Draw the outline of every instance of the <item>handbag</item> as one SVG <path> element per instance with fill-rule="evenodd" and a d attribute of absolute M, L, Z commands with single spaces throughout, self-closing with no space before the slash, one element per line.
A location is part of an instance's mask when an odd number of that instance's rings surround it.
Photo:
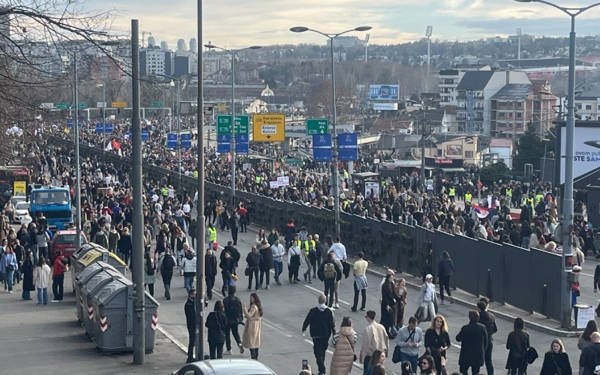
<path fill-rule="evenodd" d="M 423 320 L 424 312 L 424 308 L 423 306 L 419 306 L 414 315 L 414 317 L 418 320 L 416 321 L 421 321 Z"/>
<path fill-rule="evenodd" d="M 538 357 L 538 353 L 535 348 L 534 348 L 530 346 L 527 350 L 526 353 L 526 359 L 528 364 L 532 364 Z"/>
<path fill-rule="evenodd" d="M 14 269 L 14 265 L 10 264 L 6 266 L 6 270 L 9 271 L 14 271 L 15 267 Z"/>
<path fill-rule="evenodd" d="M 249 276 L 250 274 L 250 268 L 248 267 L 246 267 L 244 271 L 245 276 Z"/>
<path fill-rule="evenodd" d="M 396 345 L 393 352 L 392 361 L 393 363 L 397 363 L 401 362 L 401 351 L 400 346 Z"/>

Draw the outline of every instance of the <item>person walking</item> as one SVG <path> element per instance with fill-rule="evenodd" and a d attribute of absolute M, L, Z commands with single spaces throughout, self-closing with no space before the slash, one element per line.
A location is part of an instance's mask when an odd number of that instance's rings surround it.
<path fill-rule="evenodd" d="M 228 296 L 223 301 L 225 312 L 227 319 L 227 327 L 225 339 L 226 347 L 226 355 L 231 355 L 231 343 L 230 332 L 233 336 L 242 355 L 244 351 L 239 335 L 238 326 L 243 323 L 243 309 L 241 301 L 236 295 L 236 286 L 228 286 Z"/>
<path fill-rule="evenodd" d="M 524 327 L 524 321 L 519 317 L 514 320 L 514 329 L 508 336 L 506 344 L 506 348 L 509 352 L 506 365 L 506 369 L 509 370 L 509 375 L 522 375 L 526 374 L 527 364 L 528 366 L 527 357 L 527 351 L 529 347 L 529 336 Z"/>
<path fill-rule="evenodd" d="M 118 243 L 120 236 L 118 232 L 117 231 L 115 226 L 111 226 L 111 228 L 108 235 L 108 250 L 113 253 L 117 254 Z"/>
<path fill-rule="evenodd" d="M 366 363 L 363 371 L 363 375 L 373 375 L 374 368 L 378 366 L 383 366 L 385 362 L 386 357 L 386 353 L 375 349 L 368 364 L 368 367 Z"/>
<path fill-rule="evenodd" d="M 433 284 L 433 276 L 430 274 L 426 274 L 425 281 L 421 287 L 420 292 L 420 298 L 419 296 L 420 305 L 423 309 L 423 318 L 419 321 L 432 321 L 436 314 L 435 306 L 436 300 L 435 284 Z"/>
<path fill-rule="evenodd" d="M 364 312 L 366 305 L 366 292 L 368 287 L 368 283 L 366 273 L 368 266 L 368 262 L 364 258 L 364 254 L 361 250 L 358 255 L 358 260 L 354 262 L 353 269 L 354 281 L 353 285 L 354 289 L 354 301 L 352 306 L 351 311 L 356 312 L 360 293 L 362 297 L 360 310 Z"/>
<path fill-rule="evenodd" d="M 300 281 L 298 277 L 299 271 L 301 264 L 301 250 L 299 246 L 299 241 L 297 235 L 296 238 L 292 243 L 288 250 L 289 279 L 290 284 L 293 283 L 297 283 Z"/>
<path fill-rule="evenodd" d="M 33 282 L 37 292 L 37 304 L 47 305 L 48 301 L 48 289 L 50 281 L 51 273 L 51 269 L 46 263 L 45 257 L 40 257 L 38 262 L 38 266 L 34 269 L 33 276 Z"/>
<path fill-rule="evenodd" d="M 349 270 L 349 265 L 347 262 L 347 254 L 345 246 L 341 242 L 339 237 L 336 237 L 331 246 L 329 252 L 334 252 L 336 261 L 339 262 L 339 265 L 342 270 L 343 274 L 348 278 Z M 342 277 L 340 277 L 336 280 L 334 292 L 335 296 L 335 309 L 339 308 L 339 290 Z"/>
<path fill-rule="evenodd" d="M 597 375 L 596 367 L 597 367 L 599 363 L 600 353 L 600 332 L 593 332 L 590 337 L 592 344 L 583 349 L 579 361 L 579 367 L 584 371 L 581 371 L 582 375 Z"/>
<path fill-rule="evenodd" d="M 212 300 L 213 293 L 212 292 L 214 286 L 217 273 L 217 259 L 212 249 L 208 249 L 205 255 L 205 273 L 206 293 L 208 300 Z"/>
<path fill-rule="evenodd" d="M 255 290 L 259 290 L 259 274 L 260 264 L 262 260 L 261 254 L 258 251 L 255 246 L 252 246 L 251 251 L 246 258 L 247 267 L 245 272 L 248 277 L 248 290 L 251 290 L 253 278 L 255 282 Z"/>
<path fill-rule="evenodd" d="M 442 358 L 446 360 L 446 352 L 451 345 L 446 319 L 441 315 L 437 315 L 432 321 L 431 327 L 425 332 L 425 343 L 426 353 L 432 356 L 435 364 L 435 369 L 442 369 Z"/>
<path fill-rule="evenodd" d="M 385 327 L 386 331 L 391 338 L 394 336 L 392 332 L 392 328 L 394 324 L 394 310 L 396 306 L 396 299 L 394 293 L 394 281 L 393 283 L 394 274 L 390 273 L 387 273 L 385 279 L 385 280 L 381 286 L 381 318 L 380 323 Z"/>
<path fill-rule="evenodd" d="M 218 300 L 215 303 L 213 312 L 209 313 L 206 319 L 205 326 L 208 330 L 207 334 L 209 347 L 210 359 L 223 359 L 223 348 L 228 325 L 227 322 L 227 318 L 225 314 L 224 305 L 222 301 Z"/>
<path fill-rule="evenodd" d="M 188 247 L 185 252 L 184 257 L 182 261 L 182 265 L 184 280 L 184 286 L 187 292 L 193 288 L 194 288 L 194 280 L 196 273 L 196 257 L 193 251 Z"/>
<path fill-rule="evenodd" d="M 589 320 L 581 336 L 579 337 L 577 346 L 580 351 L 582 351 L 588 346 L 592 344 L 591 340 L 591 336 L 593 332 L 598 332 L 598 326 L 595 320 Z"/>
<path fill-rule="evenodd" d="M 394 315 L 393 326 L 396 331 L 401 328 L 404 324 L 405 307 L 407 302 L 407 293 L 406 282 L 404 278 L 400 278 L 395 282 L 394 291 L 394 295 L 396 302 L 394 309 Z"/>
<path fill-rule="evenodd" d="M 192 289 L 188 291 L 188 297 L 184 306 L 184 310 L 186 319 L 186 324 L 188 332 L 188 342 L 187 359 L 186 363 L 193 362 L 194 358 L 195 335 L 196 325 L 196 313 L 195 304 L 196 290 Z"/>
<path fill-rule="evenodd" d="M 234 279 L 235 275 L 235 261 L 228 249 L 223 250 L 221 261 L 219 265 L 222 271 L 221 272 L 222 278 L 223 280 L 221 293 L 224 295 L 226 294 L 227 288 L 232 286 L 235 287 L 235 283 Z"/>
<path fill-rule="evenodd" d="M 35 290 L 34 282 L 33 281 L 34 263 L 33 256 L 32 252 L 28 250 L 26 253 L 25 258 L 21 267 L 21 272 L 23 277 L 22 292 L 22 300 L 31 300 L 31 291 Z"/>
<path fill-rule="evenodd" d="M 572 370 L 568 355 L 565 351 L 564 345 L 560 339 L 557 338 L 552 341 L 549 351 L 545 354 L 541 370 L 540 375 L 572 375 Z"/>
<path fill-rule="evenodd" d="M 214 227 L 212 223 L 209 223 L 208 226 L 207 230 L 208 244 L 208 249 L 212 249 L 213 247 L 213 243 L 217 242 L 217 231 L 215 227 Z"/>
<path fill-rule="evenodd" d="M 170 286 L 173 274 L 174 269 L 176 266 L 176 261 L 173 255 L 172 256 L 168 248 L 163 254 L 161 259 L 159 268 L 163 282 L 164 288 L 164 295 L 167 301 L 171 299 Z"/>
<path fill-rule="evenodd" d="M 318 306 L 312 308 L 307 315 L 302 326 L 302 335 L 310 326 L 310 333 L 313 343 L 313 349 L 318 369 L 318 374 L 323 375 L 326 373 L 325 362 L 325 356 L 328 345 L 329 338 L 335 333 L 335 324 L 333 312 L 326 304 L 327 299 L 325 295 L 321 294 L 318 298 Z"/>
<path fill-rule="evenodd" d="M 385 327 L 375 321 L 376 311 L 370 310 L 366 312 L 365 318 L 367 325 L 362 336 L 361 350 L 360 351 L 359 360 L 363 365 L 363 374 L 368 375 L 368 371 L 371 366 L 371 361 L 374 356 L 375 352 L 384 353 L 389 353 L 389 339 Z M 376 362 L 379 359 L 375 359 Z"/>
<path fill-rule="evenodd" d="M 260 288 L 264 287 L 263 286 L 263 280 L 265 283 L 265 289 L 269 290 L 270 278 L 270 270 L 274 268 L 273 252 L 271 247 L 265 239 L 263 239 L 260 244 L 259 251 L 261 257 L 260 268 Z"/>
<path fill-rule="evenodd" d="M 460 373 L 463 375 L 467 375 L 470 367 L 472 375 L 478 375 L 481 367 L 484 363 L 485 352 L 488 341 L 486 328 L 479 321 L 479 313 L 476 311 L 469 311 L 469 324 L 463 326 L 456 337 L 456 341 L 461 342 L 461 346 L 459 358 L 459 363 Z"/>
<path fill-rule="evenodd" d="M 235 246 L 237 246 L 238 232 L 238 220 L 237 213 L 234 211 L 229 213 L 230 216 L 228 222 L 229 222 L 229 226 L 231 230 L 231 234 L 234 247 Z"/>
<path fill-rule="evenodd" d="M 13 294 L 13 289 L 14 275 L 18 268 L 18 263 L 13 249 L 11 245 L 8 245 L 5 250 L 0 259 L 0 272 L 4 277 L 5 284 L 7 289 L 8 293 Z"/>
<path fill-rule="evenodd" d="M 420 358 L 419 363 L 420 375 L 432 375 L 441 374 L 442 368 L 441 366 L 439 372 L 438 371 L 435 362 L 434 357 L 428 354 L 425 354 Z"/>
<path fill-rule="evenodd" d="M 354 348 L 357 337 L 356 333 L 352 327 L 351 320 L 349 317 L 343 317 L 339 332 L 334 335 L 332 342 L 335 349 L 332 358 L 330 366 L 330 375 L 347 375 L 351 372 L 355 356 Z"/>
<path fill-rule="evenodd" d="M 410 317 L 407 325 L 400 329 L 395 339 L 395 346 L 400 347 L 400 362 L 409 362 L 413 373 L 416 372 L 418 361 L 419 352 L 420 348 L 424 346 L 424 336 L 421 328 L 417 326 L 418 323 L 416 317 Z"/>
<path fill-rule="evenodd" d="M 454 264 L 448 252 L 444 251 L 442 254 L 442 260 L 438 264 L 438 275 L 440 291 L 441 300 L 441 304 L 444 304 L 444 290 L 446 290 L 448 297 L 450 303 L 454 303 L 451 297 L 450 284 L 451 277 L 453 276 L 454 270 Z M 488 375 L 494 375 L 489 373 L 488 373 Z"/>
<path fill-rule="evenodd" d="M 324 295 L 326 296 L 327 306 L 331 308 L 333 305 L 334 300 L 334 296 L 335 282 L 338 277 L 341 277 L 342 271 L 335 261 L 333 252 L 328 254 L 327 260 L 320 266 L 318 273 L 318 277 L 324 284 Z"/>
<path fill-rule="evenodd" d="M 119 244 L 117 246 L 119 255 L 125 263 L 125 264 L 129 265 L 129 261 L 133 247 L 132 243 L 132 239 L 128 227 L 125 227 L 117 243 Z M 157 253 L 159 246 L 157 241 Z"/>
<path fill-rule="evenodd" d="M 485 326 L 487 334 L 488 340 L 485 355 L 485 363 L 487 375 L 494 375 L 494 369 L 492 361 L 493 343 L 493 335 L 498 331 L 495 321 L 495 315 L 488 311 L 489 304 L 489 300 L 483 296 L 477 304 L 478 311 L 479 315 L 479 322 Z"/>
<path fill-rule="evenodd" d="M 263 314 L 263 311 L 260 299 L 256 293 L 251 293 L 249 301 L 250 305 L 249 307 L 243 306 L 243 312 L 246 319 L 243 335 L 242 347 L 250 349 L 251 359 L 258 360 L 259 350 L 261 342 L 261 322 Z"/>
<path fill-rule="evenodd" d="M 53 267 L 52 282 L 53 298 L 52 302 L 59 302 L 63 300 L 64 284 L 64 275 L 67 270 L 66 260 L 63 255 L 58 255 L 55 260 Z"/>
<path fill-rule="evenodd" d="M 275 282 L 276 280 L 277 285 L 281 285 L 280 278 L 281 273 L 282 275 L 283 267 L 283 263 L 285 252 L 284 246 L 280 243 L 279 239 L 275 239 L 271 247 L 272 254 L 273 260 L 274 276 Z"/>
<path fill-rule="evenodd" d="M 148 288 L 148 290 L 151 296 L 154 296 L 154 290 L 156 267 L 153 260 L 149 250 L 146 250 L 144 254 L 144 283 Z"/>

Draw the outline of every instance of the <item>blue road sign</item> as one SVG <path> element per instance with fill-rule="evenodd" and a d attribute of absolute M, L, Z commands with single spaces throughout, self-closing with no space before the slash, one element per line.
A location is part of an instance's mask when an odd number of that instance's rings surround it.
<path fill-rule="evenodd" d="M 341 147 L 357 147 L 357 134 L 355 133 L 344 133 L 338 135 L 338 146 Z"/>
<path fill-rule="evenodd" d="M 190 133 L 185 133 L 180 135 L 181 141 L 181 147 L 184 148 L 188 149 L 192 147 L 192 134 Z"/>
<path fill-rule="evenodd" d="M 354 161 L 358 159 L 358 148 L 341 148 L 341 146 L 338 150 L 338 159 L 341 161 Z"/>
<path fill-rule="evenodd" d="M 331 142 L 331 135 L 329 134 L 316 134 L 314 135 L 313 136 L 313 148 L 324 147 L 331 147 L 332 143 Z"/>
<path fill-rule="evenodd" d="M 105 133 L 112 134 L 114 131 L 113 123 L 105 123 L 105 130 L 104 128 Z"/>
<path fill-rule="evenodd" d="M 141 135 L 143 141 L 145 141 L 149 139 L 150 132 L 147 130 L 142 130 Z"/>
<path fill-rule="evenodd" d="M 168 133 L 167 136 L 167 148 L 172 149 L 176 149 L 177 147 L 177 134 L 173 133 Z"/>
<path fill-rule="evenodd" d="M 71 128 L 73 127 L 74 119 L 70 118 L 68 119 L 67 120 L 67 125 L 70 129 Z M 79 120 L 79 127 L 81 127 L 83 123 L 83 122 L 80 118 Z"/>
<path fill-rule="evenodd" d="M 95 126 L 95 133 L 98 134 L 102 134 L 103 132 L 103 124 L 101 123 L 96 123 Z"/>
<path fill-rule="evenodd" d="M 231 134 L 218 134 L 217 137 L 217 142 L 220 143 L 230 143 L 231 141 Z"/>
<path fill-rule="evenodd" d="M 249 146 L 248 142 L 236 142 L 236 153 L 239 154 L 248 154 L 249 152 Z"/>
<path fill-rule="evenodd" d="M 313 157 L 314 161 L 321 162 L 327 162 L 332 160 L 332 150 L 331 148 L 327 148 L 323 147 L 325 148 L 313 148 Z"/>
<path fill-rule="evenodd" d="M 227 153 L 231 151 L 231 144 L 229 143 L 228 143 L 221 142 L 217 143 L 217 152 L 220 153 Z"/>
<path fill-rule="evenodd" d="M 236 143 L 247 143 L 249 142 L 249 138 L 248 134 L 237 134 L 235 135 Z"/>

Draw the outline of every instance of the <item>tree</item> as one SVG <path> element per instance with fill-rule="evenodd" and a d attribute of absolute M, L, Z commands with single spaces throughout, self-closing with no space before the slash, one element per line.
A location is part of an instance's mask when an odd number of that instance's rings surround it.
<path fill-rule="evenodd" d="M 503 161 L 499 161 L 499 162 L 489 165 L 480 169 L 480 180 L 485 184 L 490 184 L 494 182 L 501 180 L 507 180 L 510 176 L 510 170 Z"/>
<path fill-rule="evenodd" d="M 540 158 L 542 158 L 544 153 L 544 143 L 536 132 L 534 126 L 530 123 L 525 133 L 518 139 L 513 158 L 513 169 L 517 171 L 523 171 L 524 164 L 528 163 L 533 164 L 534 169 L 540 169 Z"/>

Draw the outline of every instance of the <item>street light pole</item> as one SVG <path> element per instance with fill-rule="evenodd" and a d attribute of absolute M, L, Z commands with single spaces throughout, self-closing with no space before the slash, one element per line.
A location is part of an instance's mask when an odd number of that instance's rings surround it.
<path fill-rule="evenodd" d="M 81 219 L 81 182 L 80 159 L 79 129 L 78 102 L 78 75 L 77 52 L 73 53 L 74 74 L 73 79 L 74 79 L 73 86 L 74 123 L 73 124 L 75 149 L 76 179 L 76 190 L 75 188 L 76 200 L 76 249 L 81 249 L 81 230 L 82 226 Z"/>
<path fill-rule="evenodd" d="M 178 186 L 180 190 L 182 187 L 182 168 L 181 145 L 181 130 L 180 111 L 180 107 L 181 103 L 180 98 L 180 93 L 181 89 L 180 84 L 181 82 L 178 78 L 177 83 L 177 109 L 176 107 L 177 115 L 177 130 L 178 134 L 177 139 L 178 161 Z"/>
<path fill-rule="evenodd" d="M 571 27 L 569 45 L 568 105 L 567 109 L 568 111 L 566 131 L 565 180 L 563 203 L 562 238 L 563 249 L 562 254 L 561 291 L 561 324 L 563 328 L 569 328 L 571 325 L 571 311 L 570 288 L 567 281 L 567 272 L 570 272 L 570 265 L 567 265 L 567 258 L 572 258 L 572 239 L 571 235 L 573 223 L 574 210 L 573 187 L 574 138 L 575 119 L 574 114 L 575 82 L 575 44 L 576 40 L 575 23 L 576 17 L 589 9 L 600 6 L 600 2 L 584 7 L 579 8 L 569 7 L 562 7 L 545 0 L 515 0 L 519 2 L 536 2 L 545 4 L 553 7 L 567 14 L 571 19 Z"/>
<path fill-rule="evenodd" d="M 103 129 L 102 127 L 103 133 L 102 131 L 103 137 L 103 147 L 102 151 L 103 161 L 103 165 L 105 162 L 105 155 L 106 141 L 105 137 L 106 131 L 106 121 L 105 114 L 106 102 L 105 87 L 105 83 L 102 83 L 102 88 L 103 102 L 102 113 Z"/>
<path fill-rule="evenodd" d="M 338 37 L 344 34 L 355 31 L 367 31 L 372 28 L 369 26 L 361 26 L 338 33 L 325 33 L 317 30 L 302 26 L 290 27 L 290 31 L 298 33 L 309 31 L 316 33 L 325 37 L 329 40 L 330 48 L 331 90 L 331 110 L 333 137 L 332 142 L 333 151 L 332 164 L 332 180 L 334 199 L 334 206 L 335 233 L 337 238 L 340 238 L 341 233 L 340 228 L 339 177 L 338 154 L 337 141 L 338 143 L 337 135 L 336 120 L 337 122 L 336 104 L 335 81 L 334 45 L 334 40 Z"/>

